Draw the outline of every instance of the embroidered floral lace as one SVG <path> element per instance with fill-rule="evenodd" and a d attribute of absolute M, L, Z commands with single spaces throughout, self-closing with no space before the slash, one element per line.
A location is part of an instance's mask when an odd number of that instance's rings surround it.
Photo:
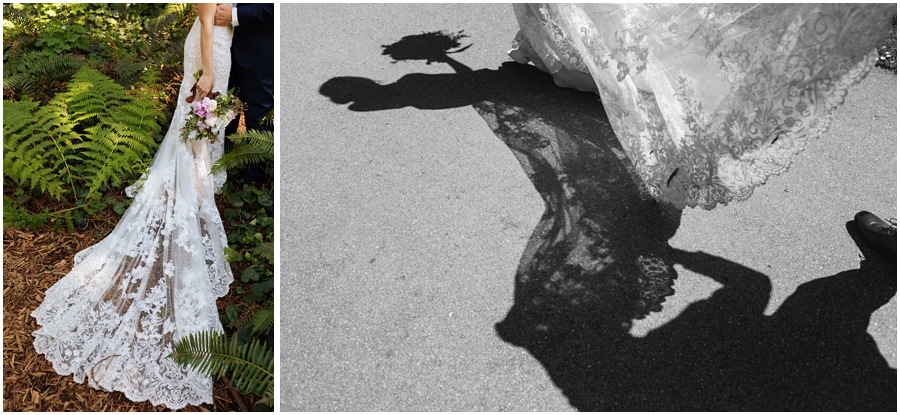
<path fill-rule="evenodd" d="M 195 80 L 192 75 L 201 67 L 200 24 L 196 20 L 185 42 L 185 74 L 173 120 L 147 174 L 129 192 L 136 198 L 112 233 L 100 242 L 76 255 L 74 268 L 46 292 L 43 303 L 31 314 L 41 327 L 33 333 L 35 350 L 45 355 L 60 375 L 73 375 L 75 380 L 99 389 L 124 392 L 130 400 L 163 404 L 172 409 L 212 402 L 212 379 L 176 364 L 168 358 L 174 342 L 188 334 L 204 330 L 222 330 L 215 301 L 227 293 L 233 278 L 223 252 L 227 240 L 214 199 L 214 191 L 224 183 L 224 175 L 210 176 L 211 164 L 222 155 L 223 141 L 182 142 L 179 136 L 189 106 L 185 101 Z M 231 28 L 214 27 L 214 49 L 215 91 L 225 92 L 230 69 Z"/>
<path fill-rule="evenodd" d="M 606 5 L 531 4 L 514 6 L 521 30 L 513 45 L 533 61 L 541 61 L 552 74 L 563 67 L 591 74 L 615 132 L 636 170 L 655 196 L 678 207 L 695 206 L 711 209 L 720 204 L 747 199 L 755 187 L 788 169 L 794 156 L 829 127 L 833 113 L 852 85 L 862 80 L 877 60 L 875 49 L 888 33 L 896 4 L 640 4 Z"/>

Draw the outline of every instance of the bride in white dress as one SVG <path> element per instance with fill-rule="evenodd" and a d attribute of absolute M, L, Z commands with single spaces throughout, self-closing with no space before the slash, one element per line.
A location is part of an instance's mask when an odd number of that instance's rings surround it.
<path fill-rule="evenodd" d="M 211 164 L 223 154 L 223 132 L 214 144 L 207 140 L 183 142 L 180 136 L 190 106 L 186 101 L 195 83 L 200 97 L 210 91 L 224 93 L 230 72 L 232 27 L 213 26 L 215 4 L 198 5 L 198 16 L 186 40 L 184 50 L 184 79 L 171 125 L 145 177 L 127 191 L 134 201 L 112 233 L 100 242 L 76 255 L 74 268 L 46 292 L 43 303 L 31 314 L 41 327 L 33 333 L 36 352 L 45 355 L 59 375 L 72 375 L 79 384 L 87 379 L 89 385 L 98 389 L 123 392 L 131 401 L 147 401 L 173 409 L 213 402 L 212 378 L 176 364 L 169 357 L 174 343 L 189 334 L 205 330 L 223 331 L 216 307 L 216 298 L 226 295 L 233 278 L 223 250 L 227 240 L 213 195 L 224 182 L 225 174 L 210 175 Z M 198 81 L 193 75 L 202 68 L 203 74 Z"/>

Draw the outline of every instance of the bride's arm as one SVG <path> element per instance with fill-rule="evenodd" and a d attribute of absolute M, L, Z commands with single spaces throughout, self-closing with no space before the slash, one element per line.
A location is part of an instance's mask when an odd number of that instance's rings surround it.
<path fill-rule="evenodd" d="M 201 61 L 203 73 L 197 84 L 197 92 L 201 97 L 205 96 L 212 91 L 214 84 L 213 53 L 213 30 L 216 8 L 216 4 L 195 4 L 195 9 L 197 12 L 201 25 L 200 45 L 201 49 Z"/>

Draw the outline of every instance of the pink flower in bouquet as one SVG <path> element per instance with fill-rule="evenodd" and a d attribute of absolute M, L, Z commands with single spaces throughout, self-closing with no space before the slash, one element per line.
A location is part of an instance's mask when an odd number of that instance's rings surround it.
<path fill-rule="evenodd" d="M 211 101 L 207 96 L 203 100 L 198 102 L 196 101 L 191 104 L 193 108 L 193 113 L 198 116 L 202 118 L 207 118 L 212 115 L 212 111 L 215 107 L 215 101 Z"/>
<path fill-rule="evenodd" d="M 229 95 L 219 95 L 215 98 L 211 99 L 207 97 L 190 103 L 190 109 L 186 116 L 186 123 L 181 132 L 183 140 L 200 140 L 207 139 L 214 142 L 219 138 L 218 136 L 229 122 L 235 118 L 243 110 L 243 104 L 229 90 Z"/>

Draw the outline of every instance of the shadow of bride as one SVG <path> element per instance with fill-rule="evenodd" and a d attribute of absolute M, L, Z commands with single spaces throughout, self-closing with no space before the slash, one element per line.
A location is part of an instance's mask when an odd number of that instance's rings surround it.
<path fill-rule="evenodd" d="M 596 96 L 555 87 L 549 76 L 532 67 L 508 62 L 495 69 L 472 70 L 446 54 L 450 49 L 459 48 L 465 35 L 433 32 L 403 37 L 401 41 L 383 48 L 395 61 L 406 60 L 447 63 L 456 72 L 451 74 L 407 74 L 392 84 L 381 85 L 369 79 L 354 77 L 336 77 L 320 86 L 321 94 L 353 111 L 375 111 L 409 107 L 431 110 L 471 106 L 484 118 L 491 129 L 512 151 L 548 206 L 525 249 L 516 278 L 516 305 L 511 313 L 521 323 L 533 317 L 528 330 L 506 330 L 507 341 L 517 342 L 512 337 L 545 336 L 553 330 L 564 329 L 572 313 L 580 313 L 584 319 L 597 314 L 617 315 L 621 326 L 660 308 L 664 298 L 673 293 L 671 287 L 677 274 L 666 256 L 668 241 L 679 227 L 681 212 L 652 200 L 633 173 Z"/>
<path fill-rule="evenodd" d="M 511 149 L 547 206 L 525 249 L 516 272 L 514 306 L 496 328 L 501 339 L 530 351 L 576 408 L 590 411 L 720 410 L 896 410 L 896 371 L 887 365 L 866 330 L 870 314 L 893 297 L 897 286 L 892 273 L 863 260 L 862 268 L 806 283 L 771 317 L 764 316 L 771 288 L 768 276 L 705 252 L 690 253 L 671 248 L 668 242 L 680 225 L 681 211 L 653 201 L 635 175 L 610 126 L 596 95 L 557 88 L 549 76 L 530 66 L 507 62 L 495 70 L 473 70 L 447 55 L 465 35 L 434 32 L 408 36 L 384 49 L 395 61 L 416 60 L 449 64 L 455 74 L 408 74 L 387 86 L 359 77 L 336 77 L 321 86 L 320 93 L 353 111 L 377 111 L 409 107 L 431 110 L 471 106 L 482 116 L 493 133 Z M 710 298 L 693 304 L 682 315 L 640 339 L 628 334 L 632 321 L 658 309 L 672 290 L 676 263 L 725 285 Z"/>

